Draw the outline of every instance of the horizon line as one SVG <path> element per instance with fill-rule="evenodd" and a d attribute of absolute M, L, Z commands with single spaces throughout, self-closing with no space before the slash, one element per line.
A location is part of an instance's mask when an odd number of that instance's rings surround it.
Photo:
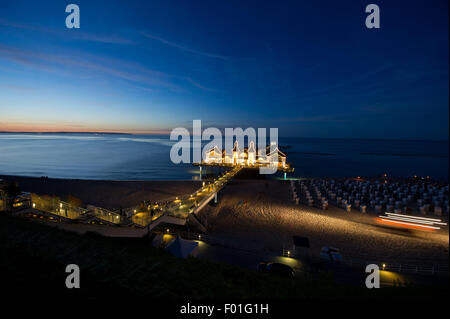
<path fill-rule="evenodd" d="M 162 131 L 149 132 L 145 133 L 141 132 L 125 132 L 103 131 L 0 131 L 0 134 L 65 134 L 89 134 L 122 135 L 153 135 L 170 136 L 170 132 Z M 408 141 L 421 141 L 444 142 L 449 142 L 449 139 L 446 140 L 442 139 L 430 139 L 408 138 L 388 138 L 366 137 L 357 138 L 353 137 L 325 137 L 303 136 L 278 136 L 281 138 L 291 138 L 314 139 L 332 139 L 339 140 L 337 139 L 354 140 L 385 140 Z"/>

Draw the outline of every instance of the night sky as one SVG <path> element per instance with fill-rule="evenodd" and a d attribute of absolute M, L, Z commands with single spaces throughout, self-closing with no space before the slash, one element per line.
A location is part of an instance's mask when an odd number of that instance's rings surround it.
<path fill-rule="evenodd" d="M 202 119 L 204 126 L 229 127 L 278 127 L 281 136 L 318 137 L 428 139 L 448 140 L 449 78 L 448 1 L 221 1 L 42 1 L 0 0 L 0 131 L 97 131 L 166 133 L 178 126 L 191 127 L 193 119 Z M 365 6 L 370 3 L 377 3 L 381 10 L 381 29 L 365 28 Z M 81 13 L 81 29 L 67 29 L 65 8 L 68 3 L 78 3 Z"/>

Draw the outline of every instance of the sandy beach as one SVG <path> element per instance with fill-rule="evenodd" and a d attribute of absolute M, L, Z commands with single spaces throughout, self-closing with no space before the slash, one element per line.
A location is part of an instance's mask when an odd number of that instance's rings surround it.
<path fill-rule="evenodd" d="M 344 258 L 352 258 L 391 262 L 430 264 L 448 264 L 449 242 L 448 226 L 436 232 L 417 231 L 389 228 L 376 223 L 373 214 L 362 214 L 355 210 L 349 213 L 331 205 L 328 210 L 321 210 L 303 205 L 296 205 L 292 200 L 289 184 L 284 181 L 235 179 L 219 193 L 219 202 L 215 205 L 209 205 L 201 211 L 200 218 L 207 223 L 207 234 L 225 243 L 229 247 L 270 254 L 280 254 L 283 248 L 291 249 L 292 245 L 292 236 L 307 236 L 311 246 L 306 252 L 312 255 L 318 255 L 322 246 L 333 246 L 339 248 Z M 9 176 L 0 176 L 4 180 L 16 181 L 24 191 L 40 194 L 55 195 L 61 198 L 72 196 L 80 200 L 84 205 L 91 204 L 110 209 L 132 206 L 144 200 L 162 200 L 194 192 L 202 184 L 194 181 L 100 181 L 49 179 Z M 111 233 L 111 228 L 103 232 L 101 226 L 91 226 L 72 224 L 62 224 L 57 227 L 79 232 L 94 231 L 113 236 L 127 236 L 135 230 L 124 228 Z"/>
<path fill-rule="evenodd" d="M 339 248 L 344 258 L 363 258 L 367 260 L 405 262 L 428 264 L 439 263 L 448 264 L 448 258 L 449 238 L 448 227 L 437 232 L 428 232 L 388 228 L 377 224 L 374 220 L 375 214 L 362 214 L 355 210 L 350 213 L 331 205 L 328 210 L 321 210 L 303 205 L 297 205 L 293 202 L 288 184 L 276 181 L 266 181 L 236 180 L 225 188 L 219 197 L 219 201 L 216 207 L 209 207 L 202 212 L 202 218 L 206 219 L 208 224 L 208 234 L 212 236 L 227 238 L 230 244 L 240 248 L 246 247 L 264 251 L 280 251 L 283 247 L 292 247 L 292 235 L 309 237 L 310 245 L 309 254 L 318 255 L 322 246 L 333 246 Z"/>

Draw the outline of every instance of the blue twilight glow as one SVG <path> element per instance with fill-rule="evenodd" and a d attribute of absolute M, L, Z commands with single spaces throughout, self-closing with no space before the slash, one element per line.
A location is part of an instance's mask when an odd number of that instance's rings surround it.
<path fill-rule="evenodd" d="M 449 78 L 448 1 L 375 1 L 381 8 L 381 29 L 365 29 L 365 1 L 83 1 L 41 1 L 1 0 L 0 5 L 0 131 L 104 131 L 164 133 L 178 126 L 190 127 L 193 119 L 201 119 L 205 126 L 229 126 L 278 127 L 282 136 L 346 137 L 355 138 L 411 138 L 448 140 Z M 65 6 L 70 3 L 78 3 L 81 13 L 81 29 L 65 28 Z"/>

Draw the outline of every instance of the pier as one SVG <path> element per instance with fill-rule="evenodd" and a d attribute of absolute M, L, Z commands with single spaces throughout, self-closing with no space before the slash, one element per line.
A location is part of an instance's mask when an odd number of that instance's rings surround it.
<path fill-rule="evenodd" d="M 51 221 L 70 222 L 98 225 L 140 228 L 146 228 L 150 231 L 158 227 L 181 226 L 191 226 L 202 232 L 206 232 L 206 226 L 198 219 L 198 214 L 211 202 L 217 203 L 219 192 L 242 170 L 268 168 L 275 171 L 281 171 L 285 174 L 293 172 L 294 168 L 288 163 L 286 155 L 274 145 L 263 150 L 257 150 L 251 141 L 249 147 L 240 150 L 238 142 L 235 142 L 233 150 L 230 154 L 216 146 L 207 152 L 204 160 L 192 165 L 200 167 L 200 180 L 203 167 L 219 167 L 223 171 L 220 175 L 210 180 L 203 181 L 201 187 L 191 194 L 180 196 L 162 201 L 144 201 L 132 207 L 116 210 L 110 210 L 100 207 L 89 205 L 84 209 L 50 196 L 42 196 L 26 193 L 14 202 L 15 213 L 19 215 Z"/>
<path fill-rule="evenodd" d="M 157 226 L 164 223 L 170 224 L 185 225 L 187 220 L 191 219 L 197 226 L 201 225 L 195 214 L 199 213 L 207 204 L 214 200 L 217 203 L 218 192 L 223 189 L 242 168 L 240 167 L 235 167 L 214 180 L 210 182 L 204 181 L 202 187 L 193 193 L 182 197 L 177 197 L 173 200 L 161 205 L 160 204 L 150 205 L 144 208 L 133 208 L 131 220 L 136 226 L 147 227 L 151 230 Z M 202 225 L 202 227 L 206 232 L 206 228 Z M 179 221 L 173 220 L 178 219 Z"/>
<path fill-rule="evenodd" d="M 239 167 L 243 169 L 258 169 L 267 168 L 286 173 L 294 173 L 294 168 L 287 162 L 287 158 L 286 154 L 280 151 L 277 145 L 268 146 L 264 149 L 256 149 L 253 140 L 248 147 L 241 150 L 237 141 L 236 140 L 232 151 L 221 150 L 218 146 L 215 146 L 206 152 L 205 157 L 201 162 L 193 163 L 194 166 L 199 166 L 201 175 L 203 167 L 221 167 L 228 168 Z"/>

